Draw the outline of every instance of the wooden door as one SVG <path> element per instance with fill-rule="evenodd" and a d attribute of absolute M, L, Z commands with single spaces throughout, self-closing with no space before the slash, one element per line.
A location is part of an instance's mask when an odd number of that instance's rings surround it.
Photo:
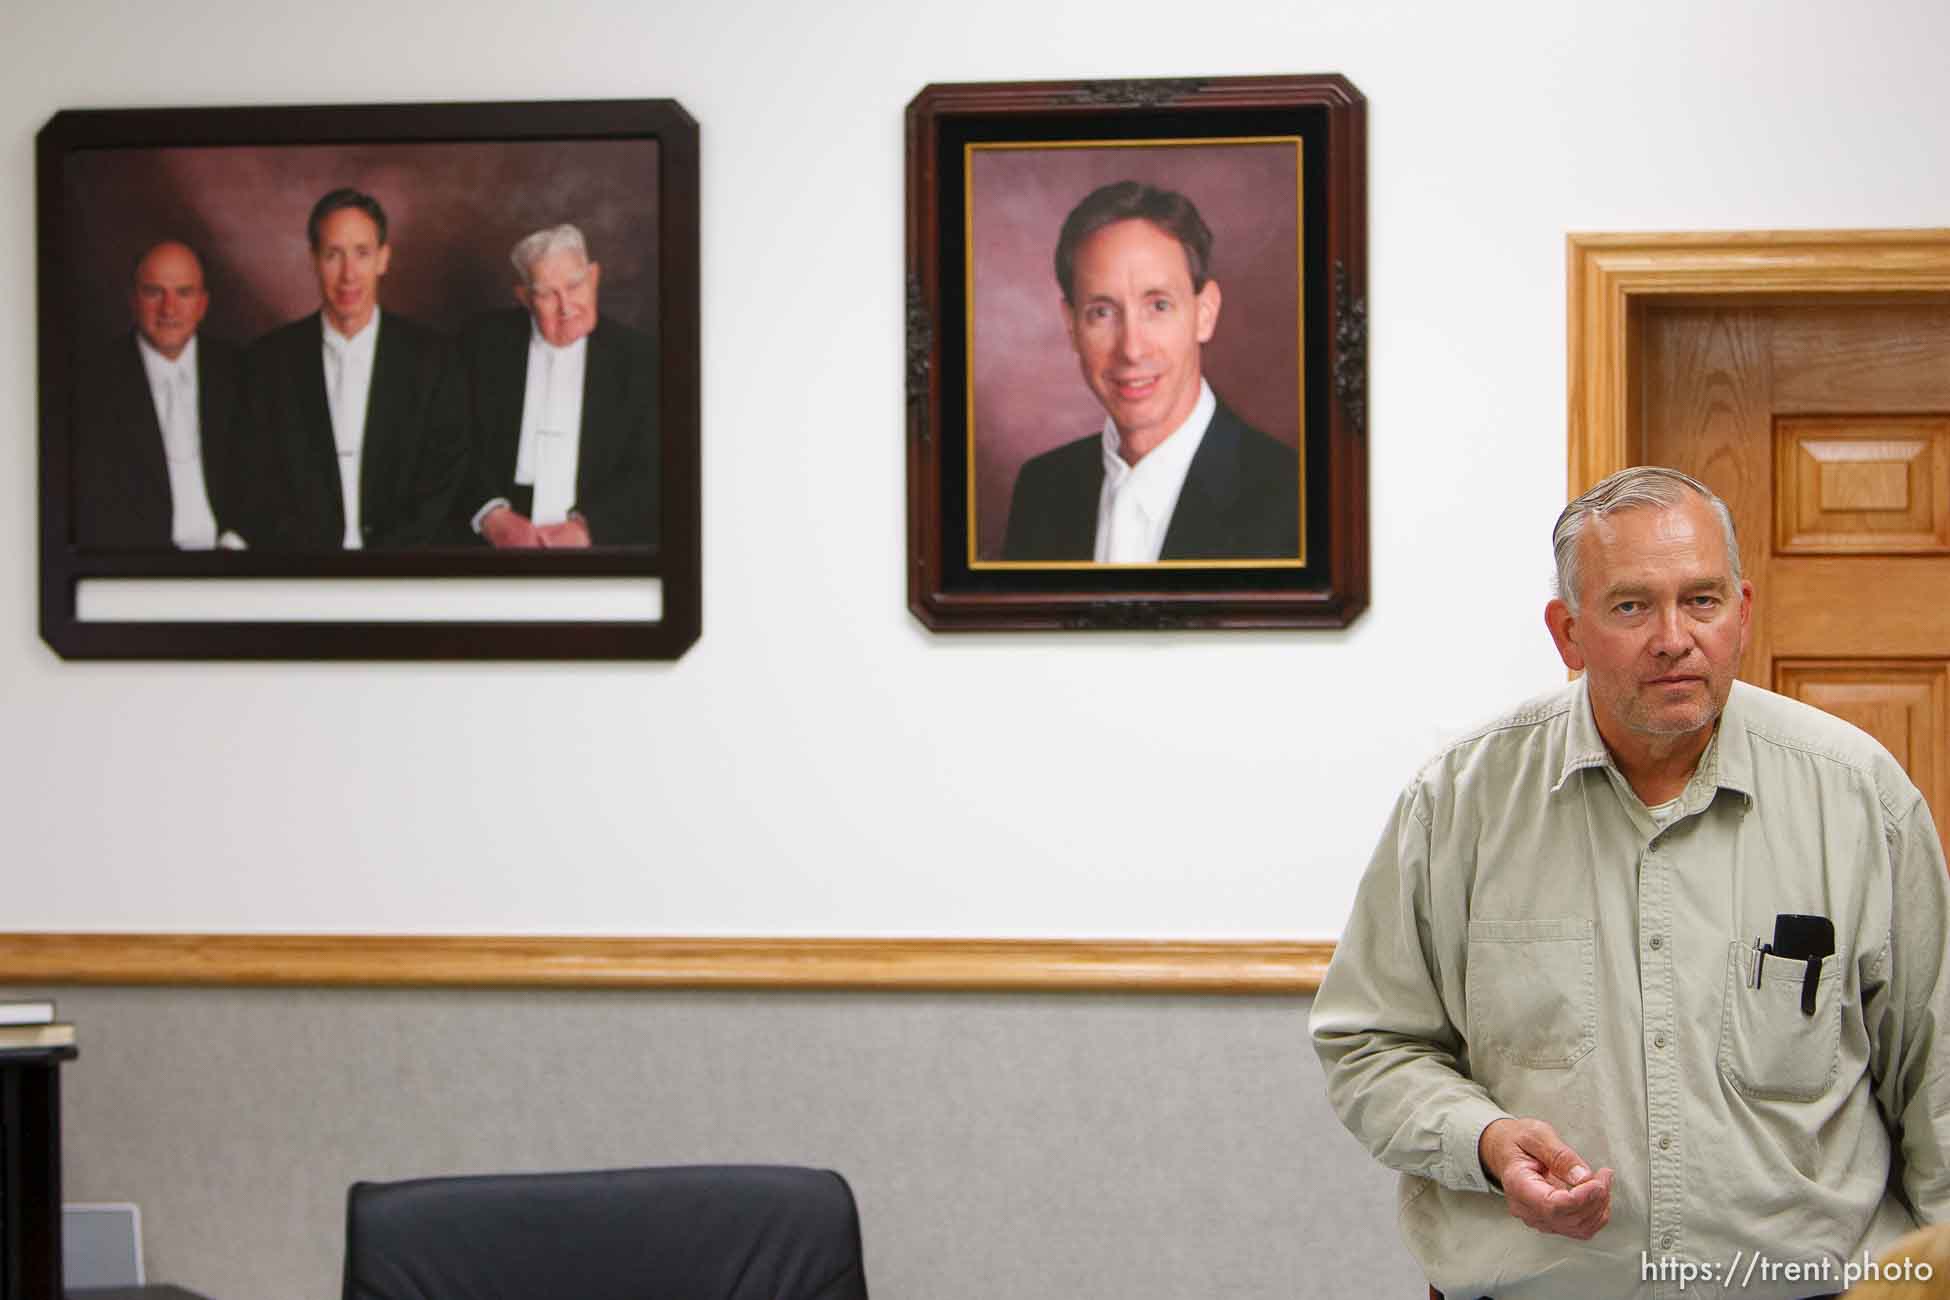
<path fill-rule="evenodd" d="M 1757 590 L 1752 632 L 1740 676 L 1843 717 L 1881 740 L 1928 798 L 1940 832 L 1950 846 L 1950 305 L 1831 301 L 1810 303 L 1648 306 L 1639 322 L 1635 461 L 1679 467 L 1714 488 L 1733 508 L 1746 573 Z"/>

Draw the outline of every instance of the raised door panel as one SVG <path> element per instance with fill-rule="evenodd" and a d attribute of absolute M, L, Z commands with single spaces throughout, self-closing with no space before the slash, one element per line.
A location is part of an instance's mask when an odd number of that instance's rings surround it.
<path fill-rule="evenodd" d="M 1950 554 L 1950 418 L 1873 415 L 1779 416 L 1775 422 L 1776 463 L 1775 546 L 1780 554 Z"/>
<path fill-rule="evenodd" d="M 1786 660 L 1777 665 L 1776 690 L 1847 720 L 1875 737 L 1898 760 L 1928 800 L 1941 831 L 1950 831 L 1950 661 L 1931 663 L 1858 660 Z"/>

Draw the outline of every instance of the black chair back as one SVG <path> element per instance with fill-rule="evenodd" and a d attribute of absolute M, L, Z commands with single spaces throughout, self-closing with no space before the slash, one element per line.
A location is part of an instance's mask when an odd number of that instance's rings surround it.
<path fill-rule="evenodd" d="M 773 1166 L 699 1166 L 586 1172 L 443 1177 L 392 1183 L 356 1183 L 349 1194 L 344 1300 L 866 1300 L 859 1221 L 853 1196 L 843 1177 L 830 1171 Z"/>

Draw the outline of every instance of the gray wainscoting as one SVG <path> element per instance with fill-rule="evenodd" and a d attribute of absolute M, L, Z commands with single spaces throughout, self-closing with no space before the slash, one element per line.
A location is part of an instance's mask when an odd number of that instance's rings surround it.
<path fill-rule="evenodd" d="M 150 1276 L 228 1300 L 331 1300 L 340 1289 L 344 1198 L 349 1182 L 451 1173 L 713 1162 L 800 1162 L 842 1170 L 860 1199 L 870 1287 L 877 1299 L 1418 1296 L 1425 1286 L 1394 1232 L 1392 1176 L 1374 1166 L 1330 1114 L 1305 1032 L 1306 999 L 1076 995 L 67 988 L 52 991 L 80 1031 L 81 1057 L 64 1069 L 66 1200 L 138 1202 Z"/>

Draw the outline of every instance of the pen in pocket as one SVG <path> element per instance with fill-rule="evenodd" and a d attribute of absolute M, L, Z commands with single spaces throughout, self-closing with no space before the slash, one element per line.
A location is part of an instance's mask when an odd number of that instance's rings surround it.
<path fill-rule="evenodd" d="M 1835 934 L 1832 920 L 1824 916 L 1804 914 L 1777 914 L 1773 944 L 1764 950 L 1780 957 L 1805 962 L 1800 1005 L 1803 1015 L 1812 1016 L 1815 1012 L 1820 973 L 1823 961 L 1835 952 Z"/>

